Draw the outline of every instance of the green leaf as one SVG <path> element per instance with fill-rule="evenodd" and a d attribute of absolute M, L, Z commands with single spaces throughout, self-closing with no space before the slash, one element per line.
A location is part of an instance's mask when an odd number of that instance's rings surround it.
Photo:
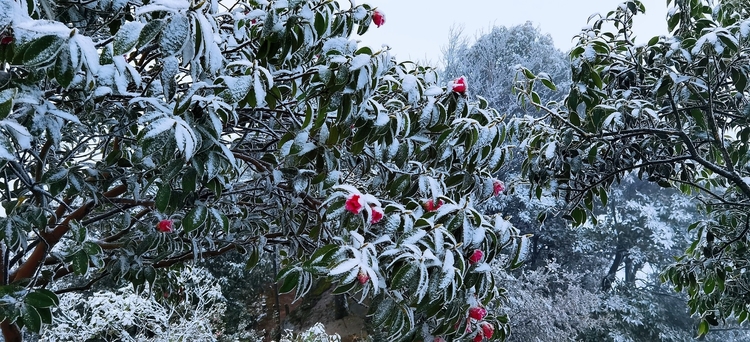
<path fill-rule="evenodd" d="M 39 333 L 41 329 L 42 319 L 39 313 L 36 308 L 28 304 L 23 306 L 22 313 L 22 317 L 24 326 L 34 333 Z"/>
<path fill-rule="evenodd" d="M 91 241 L 85 241 L 83 244 L 83 249 L 89 256 L 96 255 L 97 255 L 103 252 L 102 251 L 101 247 L 97 244 Z"/>
<path fill-rule="evenodd" d="M 13 104 L 13 100 L 16 94 L 16 88 L 11 88 L 0 91 L 0 120 L 4 119 L 12 112 Z"/>
<path fill-rule="evenodd" d="M 705 294 L 712 294 L 715 288 L 715 282 L 714 278 L 710 277 L 705 280 L 705 282 L 703 288 Z"/>
<path fill-rule="evenodd" d="M 204 225 L 206 221 L 208 213 L 206 206 L 198 206 L 189 211 L 182 221 L 183 228 L 186 233 L 194 230 Z"/>
<path fill-rule="evenodd" d="M 163 19 L 152 19 L 147 22 L 145 26 L 141 29 L 138 40 L 137 46 L 138 48 L 143 47 L 148 44 L 161 32 L 165 22 Z"/>
<path fill-rule="evenodd" d="M 181 50 L 190 36 L 190 20 L 184 15 L 179 14 L 177 15 L 173 15 L 165 26 L 161 33 L 160 46 L 163 52 L 164 56 L 170 56 L 174 55 Z"/>
<path fill-rule="evenodd" d="M 76 67 L 72 63 L 71 57 L 69 49 L 61 49 L 57 56 L 54 71 L 55 78 L 62 87 L 66 88 L 70 85 L 74 78 L 76 71 Z M 79 49 L 76 45 L 75 47 L 70 47 L 72 48 Z"/>
<path fill-rule="evenodd" d="M 574 223 L 575 226 L 578 226 L 586 222 L 586 213 L 584 209 L 582 208 L 575 208 L 571 213 Z"/>
<path fill-rule="evenodd" d="M 279 289 L 279 293 L 287 293 L 293 290 L 297 285 L 299 281 L 300 275 L 300 273 L 295 271 L 296 272 L 291 272 L 287 274 L 284 278 L 283 284 L 282 285 Z"/>
<path fill-rule="evenodd" d="M 81 243 L 85 241 L 87 235 L 87 231 L 86 227 L 80 224 L 76 221 L 71 221 L 69 224 L 72 237 L 75 241 Z"/>
<path fill-rule="evenodd" d="M 259 255 L 258 248 L 257 248 L 253 246 L 252 251 L 248 260 L 246 263 L 245 268 L 246 270 L 250 270 L 252 269 L 258 264 L 259 260 Z"/>
<path fill-rule="evenodd" d="M 141 31 L 145 25 L 140 22 L 126 22 L 117 32 L 113 38 L 113 55 L 121 55 L 127 53 L 135 46 L 139 39 Z"/>
<path fill-rule="evenodd" d="M 89 266 L 89 256 L 82 250 L 81 250 L 72 255 L 72 265 L 75 273 L 79 275 L 83 275 L 87 273 Z"/>
<path fill-rule="evenodd" d="M 37 66 L 51 61 L 57 57 L 57 54 L 65 42 L 65 40 L 56 35 L 47 35 L 34 40 L 28 46 L 24 53 L 23 60 L 23 64 L 27 66 Z"/>
<path fill-rule="evenodd" d="M 172 190 L 170 184 L 163 184 L 158 190 L 154 200 L 156 209 L 161 212 L 166 212 L 168 206 L 170 202 L 170 198 Z"/>
<path fill-rule="evenodd" d="M 702 319 L 698 327 L 698 337 L 701 337 L 707 334 L 709 330 L 709 326 L 708 322 L 704 319 Z"/>
<path fill-rule="evenodd" d="M 39 308 L 44 308 L 56 306 L 59 302 L 56 295 L 48 290 L 43 291 L 37 291 L 29 293 L 25 298 L 24 302 L 32 306 Z"/>

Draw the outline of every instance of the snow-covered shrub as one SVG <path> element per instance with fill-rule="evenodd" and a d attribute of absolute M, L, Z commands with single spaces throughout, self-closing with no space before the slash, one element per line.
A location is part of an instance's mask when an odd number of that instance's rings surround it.
<path fill-rule="evenodd" d="M 181 272 L 175 272 L 176 276 L 173 282 L 181 287 L 180 293 L 170 299 L 171 294 L 147 290 L 137 294 L 130 285 L 118 289 L 114 291 L 101 290 L 90 293 L 69 292 L 60 296 L 60 303 L 54 312 L 54 321 L 41 332 L 41 340 L 50 341 L 78 341 L 94 339 L 125 341 L 215 341 L 222 331 L 222 318 L 225 306 L 218 281 L 202 268 L 189 268 Z"/>

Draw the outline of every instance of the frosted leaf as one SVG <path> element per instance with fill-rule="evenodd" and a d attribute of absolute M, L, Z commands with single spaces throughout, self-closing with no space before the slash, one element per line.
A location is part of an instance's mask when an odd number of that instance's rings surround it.
<path fill-rule="evenodd" d="M 147 133 L 143 136 L 144 140 L 155 136 L 174 127 L 175 120 L 171 118 L 162 118 L 157 120 L 149 125 L 147 129 Z"/>
<path fill-rule="evenodd" d="M 338 275 L 347 272 L 351 271 L 351 270 L 359 265 L 359 260 L 355 259 L 347 259 L 329 271 L 329 275 Z"/>
<path fill-rule="evenodd" d="M 76 34 L 68 40 L 70 41 L 71 62 L 73 59 L 73 55 L 80 53 L 81 63 L 84 64 L 91 73 L 96 74 L 100 68 L 99 59 L 99 54 L 94 43 L 90 37 Z"/>
<path fill-rule="evenodd" d="M 78 118 L 74 115 L 57 109 L 49 109 L 45 112 L 52 115 L 53 115 L 66 120 L 79 124 L 81 123 Z"/>
<path fill-rule="evenodd" d="M 180 118 L 175 118 L 176 125 L 175 128 L 175 137 L 177 144 L 178 150 L 184 153 L 186 159 L 190 159 L 194 153 L 197 142 L 196 138 L 193 131 L 185 121 Z"/>
<path fill-rule="evenodd" d="M 365 65 L 369 64 L 371 57 L 369 54 L 359 54 L 352 58 L 349 69 L 351 71 L 358 70 L 365 66 Z"/>
<path fill-rule="evenodd" d="M 556 149 L 556 142 L 554 141 L 552 141 L 547 144 L 547 148 L 545 150 L 545 154 L 544 154 L 546 159 L 550 160 L 554 158 Z"/>
<path fill-rule="evenodd" d="M 188 10 L 190 5 L 189 1 L 183 0 L 156 0 L 145 6 L 140 6 L 136 11 L 136 15 L 140 15 L 146 13 L 154 11 L 183 12 Z"/>
<path fill-rule="evenodd" d="M 330 63 L 334 63 L 343 64 L 348 62 L 348 61 L 347 57 L 340 55 L 332 55 L 331 57 L 330 55 L 329 61 Z"/>
<path fill-rule="evenodd" d="M 410 245 L 414 244 L 420 240 L 426 235 L 426 231 L 422 229 L 418 229 L 414 231 L 412 231 L 413 234 L 407 237 L 401 241 L 401 245 Z"/>
<path fill-rule="evenodd" d="M 357 42 L 343 37 L 336 37 L 327 40 L 323 46 L 322 53 L 325 55 L 332 51 L 336 51 L 342 54 L 347 55 L 351 54 L 355 52 L 357 47 Z"/>
<path fill-rule="evenodd" d="M 443 205 L 438 208 L 435 218 L 436 221 L 439 221 L 442 217 L 446 215 L 453 214 L 459 210 L 458 206 L 452 203 L 444 203 Z"/>
<path fill-rule="evenodd" d="M 100 98 L 110 94 L 112 94 L 112 90 L 110 87 L 106 86 L 99 86 L 94 90 L 93 95 L 94 98 Z"/>
<path fill-rule="evenodd" d="M 23 150 L 31 148 L 31 139 L 32 137 L 28 130 L 25 127 L 10 119 L 0 121 L 0 125 L 4 126 L 13 136 L 21 149 Z"/>
<path fill-rule="evenodd" d="M 704 44 L 708 43 L 713 45 L 717 44 L 718 40 L 718 38 L 715 31 L 712 31 L 700 37 L 696 43 L 691 51 L 692 55 L 698 55 Z"/>
<path fill-rule="evenodd" d="M 253 75 L 254 79 L 253 84 L 253 88 L 256 100 L 256 106 L 261 107 L 266 106 L 265 96 L 266 98 L 266 89 L 262 81 L 260 75 L 260 71 L 257 67 Z"/>
<path fill-rule="evenodd" d="M 113 51 L 115 55 L 120 55 L 125 53 L 129 51 L 134 47 L 137 42 L 139 38 L 140 33 L 145 24 L 141 22 L 127 22 L 121 26 L 117 33 L 115 35 L 113 39 Z"/>
<path fill-rule="evenodd" d="M 352 18 L 356 21 L 360 21 L 363 20 L 366 16 L 367 15 L 367 11 L 364 7 L 360 6 L 357 6 L 352 14 Z"/>
<path fill-rule="evenodd" d="M 190 33 L 190 23 L 188 18 L 183 15 L 176 15 L 171 17 L 161 34 L 160 46 L 165 56 L 173 56 L 182 50 L 183 46 L 187 44 L 191 40 L 189 39 Z"/>
<path fill-rule="evenodd" d="M 378 111 L 376 119 L 374 123 L 376 127 L 377 126 L 380 127 L 385 125 L 389 123 L 390 122 L 390 118 L 387 112 L 383 111 Z"/>
<path fill-rule="evenodd" d="M 410 74 L 404 76 L 401 83 L 403 92 L 407 94 L 407 96 L 409 103 L 414 104 L 418 101 L 420 97 L 419 90 L 418 86 L 419 82 L 416 76 Z"/>
<path fill-rule="evenodd" d="M 489 264 L 483 262 L 474 269 L 473 270 L 474 273 L 486 273 L 491 272 L 492 268 L 489 265 Z"/>
<path fill-rule="evenodd" d="M 427 96 L 437 96 L 443 93 L 444 92 L 442 87 L 434 86 L 432 86 L 425 90 L 424 95 Z"/>
<path fill-rule="evenodd" d="M 253 79 L 251 75 L 237 77 L 225 76 L 222 79 L 227 88 L 223 91 L 229 94 L 229 101 L 236 102 L 240 100 L 246 96 L 248 91 L 252 87 Z"/>
<path fill-rule="evenodd" d="M 268 14 L 264 11 L 260 9 L 254 9 L 244 16 L 249 20 L 260 20 L 264 19 L 267 15 Z"/>
<path fill-rule="evenodd" d="M 371 82 L 369 69 L 365 67 L 361 69 L 358 76 L 357 83 L 357 89 L 366 89 L 367 85 Z"/>
<path fill-rule="evenodd" d="M 477 228 L 471 223 L 469 219 L 469 215 L 464 215 L 463 220 L 462 231 L 463 229 L 463 235 L 462 239 L 466 242 L 470 242 L 474 243 L 474 236 L 476 233 Z"/>
<path fill-rule="evenodd" d="M 401 223 L 401 216 L 399 215 L 389 215 L 386 220 L 385 223 L 385 230 L 388 234 L 389 233 L 396 231 L 399 227 Z"/>
<path fill-rule="evenodd" d="M 586 45 L 584 51 L 582 55 L 583 58 L 590 62 L 594 61 L 596 58 L 597 54 L 592 45 Z"/>
<path fill-rule="evenodd" d="M 604 127 L 608 127 L 617 128 L 622 127 L 623 123 L 621 119 L 621 113 L 617 112 L 615 112 L 611 114 L 604 120 L 603 125 Z"/>

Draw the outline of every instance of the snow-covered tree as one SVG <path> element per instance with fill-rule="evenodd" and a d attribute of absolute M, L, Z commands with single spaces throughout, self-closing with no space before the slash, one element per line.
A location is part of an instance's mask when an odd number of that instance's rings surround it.
<path fill-rule="evenodd" d="M 517 66 L 522 65 L 536 73 L 540 73 L 540 78 L 545 77 L 563 89 L 568 86 L 570 77 L 570 65 L 565 54 L 556 48 L 550 35 L 542 32 L 530 22 L 510 27 L 500 26 L 493 27 L 490 32 L 479 35 L 473 42 L 468 39 L 459 27 L 453 26 L 450 32 L 449 42 L 442 50 L 443 73 L 450 79 L 463 75 L 472 80 L 472 88 L 476 94 L 486 98 L 492 106 L 502 113 L 512 115 L 519 115 L 528 113 L 518 100 L 513 90 L 516 79 Z M 542 99 L 557 100 L 565 93 L 547 90 L 541 92 Z"/>
<path fill-rule="evenodd" d="M 484 308 L 497 306 L 501 294 L 488 265 L 502 255 L 509 264 L 517 263 L 522 239 L 504 218 L 481 215 L 473 206 L 502 192 L 503 184 L 492 176 L 504 160 L 506 128 L 501 116 L 484 101 L 469 98 L 472 78 L 442 82 L 433 68 L 394 61 L 387 52 L 359 46 L 352 36 L 384 23 L 385 15 L 365 4 L 345 7 L 332 0 L 253 0 L 245 2 L 154 0 L 146 3 L 122 1 L 0 0 L 0 197 L 4 210 L 0 239 L 0 326 L 6 341 L 19 341 L 21 328 L 37 331 L 52 321 L 52 308 L 59 303 L 58 293 L 87 289 L 101 280 L 132 283 L 136 290 L 149 289 L 169 274 L 164 270 L 184 262 L 239 251 L 250 268 L 266 249 L 279 251 L 281 289 L 304 297 L 316 278 L 328 278 L 339 292 L 357 293 L 370 304 L 372 324 L 392 339 L 425 340 L 440 338 L 501 339 L 508 334 L 506 317 Z M 67 289 L 53 286 L 63 282 L 76 285 Z"/>
<path fill-rule="evenodd" d="M 215 341 L 222 332 L 221 322 L 225 304 L 218 281 L 202 268 L 189 268 L 184 271 L 172 273 L 175 283 L 181 286 L 179 293 L 172 294 L 165 292 L 145 291 L 139 294 L 129 285 L 113 291 L 99 291 L 89 294 L 71 292 L 60 295 L 60 304 L 54 311 L 53 324 L 43 331 L 41 339 L 47 341 L 72 341 L 93 340 L 142 341 L 147 339 L 151 341 Z"/>
<path fill-rule="evenodd" d="M 667 20 L 671 35 L 633 42 L 632 18 L 646 9 L 640 1 L 630 0 L 604 16 L 592 18 L 592 25 L 578 36 L 578 43 L 571 53 L 573 64 L 573 85 L 562 103 L 543 104 L 529 83 L 521 86 L 521 90 L 543 114 L 543 118 L 521 122 L 518 129 L 530 151 L 524 170 L 534 189 L 552 184 L 567 198 L 573 223 L 582 224 L 596 212 L 596 198 L 605 197 L 610 187 L 632 171 L 641 178 L 666 187 L 674 187 L 695 198 L 703 214 L 685 229 L 694 235 L 684 254 L 662 273 L 662 280 L 687 293 L 689 312 L 702 318 L 697 331 L 702 336 L 713 326 L 727 318 L 745 321 L 749 315 L 747 293 L 747 235 L 750 225 L 747 212 L 750 195 L 747 149 L 750 132 L 748 128 L 748 52 L 750 48 L 750 8 L 746 1 L 674 1 Z M 529 82 L 537 78 L 532 71 L 523 70 Z"/>

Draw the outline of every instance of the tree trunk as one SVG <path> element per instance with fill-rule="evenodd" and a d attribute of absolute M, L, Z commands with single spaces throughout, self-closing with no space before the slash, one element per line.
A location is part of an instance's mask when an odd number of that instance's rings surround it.
<path fill-rule="evenodd" d="M 617 271 L 622 263 L 624 259 L 627 254 L 627 249 L 618 249 L 616 253 L 615 252 L 615 257 L 611 266 L 608 272 L 601 282 L 601 287 L 602 291 L 606 292 L 610 290 L 611 286 L 615 279 Z"/>
<path fill-rule="evenodd" d="M 15 323 L 11 323 L 6 320 L 0 324 L 5 342 L 22 342 L 22 336 L 20 331 L 18 327 Z"/>

